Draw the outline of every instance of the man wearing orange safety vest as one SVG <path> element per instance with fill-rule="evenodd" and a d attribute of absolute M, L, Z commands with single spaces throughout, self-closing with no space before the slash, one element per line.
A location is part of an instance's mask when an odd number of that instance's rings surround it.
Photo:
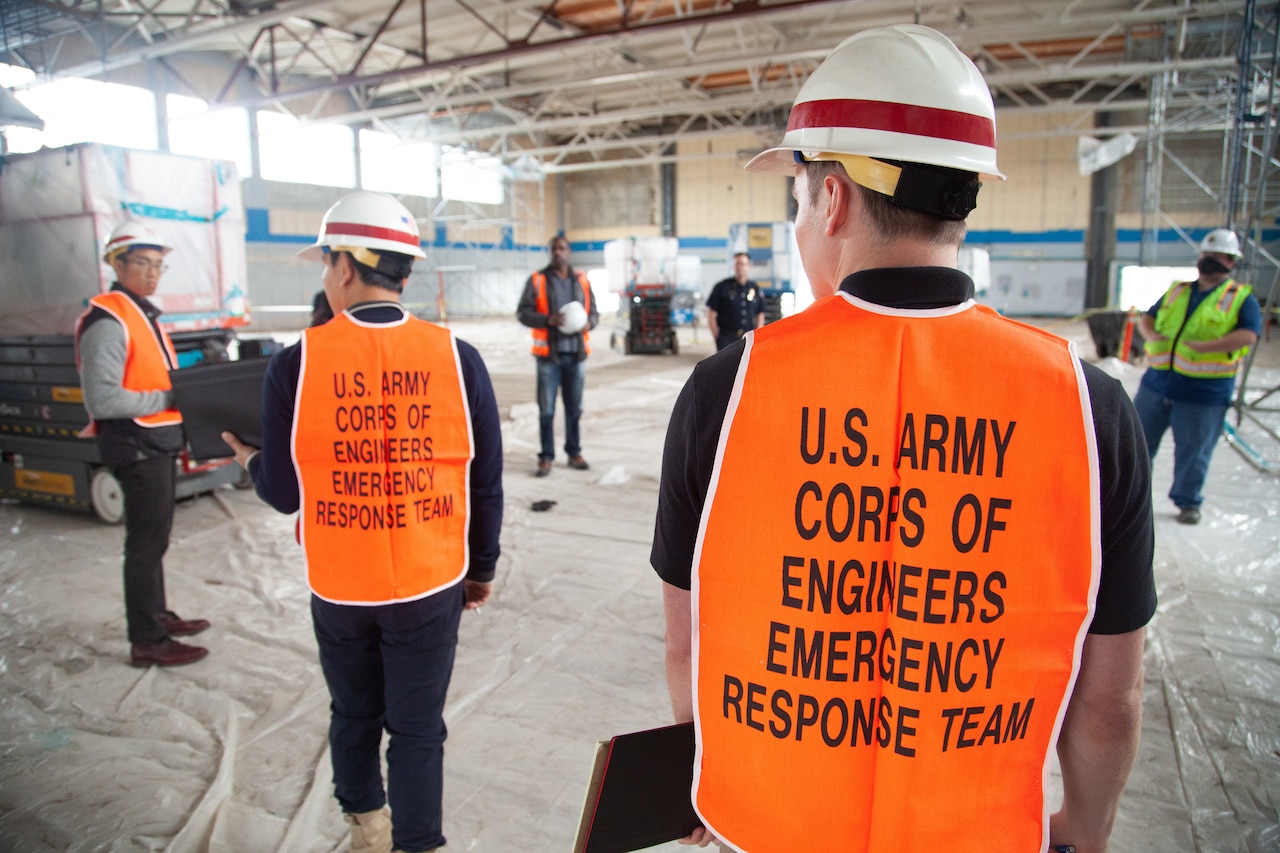
<path fill-rule="evenodd" d="M 992 97 L 975 65 L 941 34 L 923 26 L 903 25 L 860 32 L 838 46 L 801 88 L 781 144 L 750 161 L 748 170 L 793 176 L 799 250 L 816 300 L 806 311 L 755 331 L 698 364 L 678 399 L 668 428 L 651 562 L 664 582 L 668 684 L 675 717 L 695 724 L 694 806 L 703 823 L 685 842 L 705 846 L 714 838 L 739 851 L 984 851 L 1105 850 L 1122 789 L 1135 756 L 1141 716 L 1143 628 L 1155 608 L 1148 459 L 1135 413 L 1120 384 L 1077 358 L 1070 343 L 975 304 L 972 280 L 954 268 L 982 175 L 998 179 Z M 1064 804 L 1049 814 L 1049 767 L 1055 745 L 1062 767 Z M 1000 361 L 982 365 L 962 356 L 977 344 Z"/>
<path fill-rule="evenodd" d="M 1261 334 L 1261 311 L 1250 285 L 1235 281 L 1232 274 L 1241 254 L 1237 234 L 1227 229 L 1214 229 L 1200 242 L 1196 281 L 1175 283 L 1140 319 L 1149 365 L 1134 400 L 1153 461 L 1164 433 L 1172 428 L 1174 447 L 1174 478 L 1168 496 L 1178 508 L 1177 522 L 1197 525 L 1201 519 L 1202 489 L 1234 390 L 1235 374 L 1249 348 Z"/>
<path fill-rule="evenodd" d="M 210 627 L 206 619 L 183 620 L 166 606 L 163 559 L 168 547 L 173 520 L 176 482 L 176 458 L 185 444 L 181 414 L 174 408 L 169 371 L 178 367 L 174 346 L 158 322 L 161 310 L 148 299 L 156 292 L 171 247 L 154 228 L 131 220 L 117 227 L 109 237 L 104 257 L 118 278 L 108 292 L 90 298 L 90 306 L 77 323 L 76 342 L 85 406 L 92 420 L 86 434 L 95 435 L 103 461 L 121 486 L 125 509 L 124 592 L 132 666 L 170 666 L 191 663 L 207 656 L 207 650 L 171 639 L 198 633 Z"/>
<path fill-rule="evenodd" d="M 460 614 L 489 600 L 498 555 L 503 496 L 501 429 L 491 382 L 479 353 L 448 330 L 413 317 L 399 302 L 414 259 L 423 257 L 416 220 L 400 202 L 385 194 L 361 191 L 344 196 L 325 213 L 317 242 L 298 254 L 323 264 L 323 289 L 335 317 L 303 331 L 301 341 L 274 356 L 263 382 L 263 447 L 257 452 L 229 433 L 222 434 L 253 478 L 258 495 L 280 512 L 298 512 L 321 666 L 331 694 L 330 748 L 336 796 L 351 827 L 352 853 L 414 853 L 443 848 L 442 818 L 444 706 L 453 666 Z M 384 727 L 389 734 L 386 786 L 381 775 L 380 744 Z"/>
<path fill-rule="evenodd" d="M 579 426 L 585 377 L 585 361 L 590 353 L 589 333 L 599 323 L 598 309 L 587 276 L 569 266 L 570 246 L 564 236 L 555 236 L 548 242 L 551 264 L 529 277 L 518 305 L 517 317 L 522 324 L 532 329 L 532 350 L 537 366 L 537 398 L 539 409 L 540 449 L 535 475 L 541 478 L 550 474 L 555 455 L 554 422 L 557 391 L 562 394 L 565 412 L 565 448 L 569 467 L 585 471 L 590 467 L 581 454 Z"/>

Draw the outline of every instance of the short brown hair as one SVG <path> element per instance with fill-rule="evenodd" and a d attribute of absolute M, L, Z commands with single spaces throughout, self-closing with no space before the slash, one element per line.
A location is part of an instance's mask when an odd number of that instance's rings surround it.
<path fill-rule="evenodd" d="M 902 207 L 893 203 L 890 197 L 864 187 L 849 179 L 842 165 L 834 161 L 814 161 L 804 163 L 809 184 L 808 191 L 810 205 L 818 203 L 825 178 L 830 175 L 838 175 L 850 181 L 859 194 L 869 222 L 875 231 L 880 242 L 901 238 L 924 239 L 937 246 L 960 246 L 964 241 L 967 231 L 964 221 L 949 221 L 936 216 Z"/>

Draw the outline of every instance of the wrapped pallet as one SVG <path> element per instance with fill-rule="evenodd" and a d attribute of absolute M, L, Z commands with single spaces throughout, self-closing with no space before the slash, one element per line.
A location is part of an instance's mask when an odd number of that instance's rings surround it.
<path fill-rule="evenodd" d="M 176 249 L 166 259 L 170 268 L 153 300 L 164 312 L 163 322 L 170 333 L 234 328 L 248 323 L 246 295 L 245 219 L 236 166 L 228 162 L 88 143 L 7 157 L 0 172 L 0 266 L 0 294 L 6 309 L 0 316 L 0 335 L 68 335 L 91 295 L 108 290 L 115 276 L 102 259 L 103 247 L 112 229 L 128 219 L 152 224 Z"/>

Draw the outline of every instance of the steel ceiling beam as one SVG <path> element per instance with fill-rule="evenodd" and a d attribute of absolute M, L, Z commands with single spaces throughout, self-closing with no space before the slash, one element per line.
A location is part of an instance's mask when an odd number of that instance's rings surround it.
<path fill-rule="evenodd" d="M 207 26 L 192 24 L 181 34 L 154 45 L 123 51 L 102 61 L 89 62 L 56 71 L 55 77 L 92 78 L 131 66 L 196 48 L 218 39 L 234 37 L 242 33 L 273 26 L 294 17 L 305 17 L 304 13 L 335 5 L 345 0 L 300 0 L 283 8 L 279 4 L 273 11 L 235 19 L 230 23 Z"/>
<path fill-rule="evenodd" d="M 1121 111 L 1129 102 L 1129 85 L 1169 72 L 1215 71 L 1235 64 L 1235 57 L 1149 61 L 1109 61 L 1098 53 L 1107 33 L 1150 24 L 1182 25 L 1233 16 L 1245 10 L 1248 0 L 1185 0 L 1173 6 L 1147 2 L 1113 13 L 1076 13 L 1077 3 L 907 2 L 903 0 L 746 0 L 726 9 L 678 14 L 659 19 L 627 20 L 604 30 L 562 30 L 566 35 L 532 41 L 558 11 L 552 0 L 513 0 L 488 6 L 455 0 L 455 6 L 471 15 L 424 17 L 446 4 L 419 0 L 420 19 L 393 30 L 390 23 L 404 0 L 379 0 L 355 7 L 350 0 L 309 0 L 277 5 L 268 13 L 216 21 L 195 19 L 201 0 L 191 0 L 185 26 L 169 30 L 153 16 L 169 16 L 176 3 L 131 12 L 140 30 L 149 14 L 159 43 L 108 54 L 103 62 L 82 63 L 57 75 L 90 77 L 188 50 L 214 47 L 237 57 L 224 43 L 241 39 L 240 58 L 215 102 L 230 93 L 236 77 L 252 66 L 266 80 L 285 63 L 305 62 L 281 79 L 282 86 L 320 72 L 305 54 L 325 32 L 344 26 L 310 18 L 306 34 L 286 24 L 341 4 L 359 11 L 373 34 L 348 33 L 338 61 L 326 63 L 331 78 L 224 104 L 252 109 L 308 97 L 322 98 L 310 111 L 319 112 L 328 93 L 347 90 L 360 108 L 313 121 L 360 123 L 436 113 L 454 118 L 454 127 L 424 124 L 426 137 L 448 144 L 514 145 L 540 139 L 534 151 L 576 156 L 670 144 L 689 134 L 615 138 L 665 121 L 723 123 L 726 129 L 697 131 L 701 139 L 742 132 L 745 118 L 791 105 L 800 83 L 831 46 L 805 46 L 808 39 L 828 38 L 830 21 L 846 16 L 860 28 L 899 21 L 911 5 L 923 21 L 944 30 L 963 50 L 998 64 L 986 77 L 993 90 L 1023 100 L 1022 111 Z M 462 25 L 470 26 L 476 46 L 496 34 L 505 46 L 427 62 L 427 43 L 458 45 Z M 720 96 L 695 84 L 704 77 L 743 70 L 753 82 L 753 89 Z M 407 67 L 359 73 L 367 58 L 386 47 L 412 59 Z M 1036 55 L 1034 41 L 1077 39 L 1083 44 L 1074 54 L 1052 59 Z M 565 71 L 552 82 L 520 77 L 532 63 L 545 64 L 548 54 Z M 626 47 L 626 58 L 664 55 L 655 65 L 620 72 L 610 66 Z M 1011 66 L 986 51 L 1006 43 L 1032 67 Z M 759 30 L 736 28 L 737 39 L 722 29 L 703 39 L 709 25 L 763 20 Z M 489 127 L 468 126 L 466 113 L 483 110 L 510 122 Z M 494 23 L 507 14 L 527 17 L 513 37 Z M 262 34 L 274 35 L 277 58 L 261 58 Z M 625 108 L 620 93 L 629 86 L 638 88 Z M 745 53 L 746 44 L 773 44 L 771 49 Z M 769 80 L 767 68 L 788 67 L 787 73 Z M 476 21 L 490 15 L 486 36 Z M 571 141 L 553 146 L 547 140 L 566 136 Z M 406 103 L 388 103 L 388 97 L 409 97 Z M 769 23 L 780 15 L 790 15 L 786 22 Z M 484 76 L 505 81 L 492 87 Z M 1086 94 L 1102 103 L 1082 102 Z"/>
<path fill-rule="evenodd" d="M 668 30 L 783 13 L 794 9 L 844 3 L 850 0 L 786 0 L 775 5 L 762 5 L 756 0 L 745 0 L 728 10 L 694 14 L 633 25 L 625 25 L 538 42 L 512 41 L 500 48 L 441 60 L 427 61 L 414 66 L 364 76 L 342 75 L 322 83 L 303 86 L 287 92 L 272 93 L 259 99 L 246 99 L 221 105 L 252 108 L 325 93 L 355 85 L 372 86 L 438 71 L 454 71 L 492 63 L 504 65 L 513 59 L 567 48 L 607 43 L 624 36 L 637 36 Z"/>

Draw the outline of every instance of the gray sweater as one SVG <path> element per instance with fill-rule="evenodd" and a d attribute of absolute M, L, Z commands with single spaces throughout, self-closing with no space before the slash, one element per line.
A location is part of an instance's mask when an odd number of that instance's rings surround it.
<path fill-rule="evenodd" d="M 119 322 L 104 319 L 94 323 L 84 330 L 79 340 L 81 381 L 85 407 L 95 420 L 130 419 L 159 412 L 172 405 L 172 391 L 154 391 L 140 392 L 126 389 L 122 386 L 127 349 L 127 340 L 124 329 Z"/>

